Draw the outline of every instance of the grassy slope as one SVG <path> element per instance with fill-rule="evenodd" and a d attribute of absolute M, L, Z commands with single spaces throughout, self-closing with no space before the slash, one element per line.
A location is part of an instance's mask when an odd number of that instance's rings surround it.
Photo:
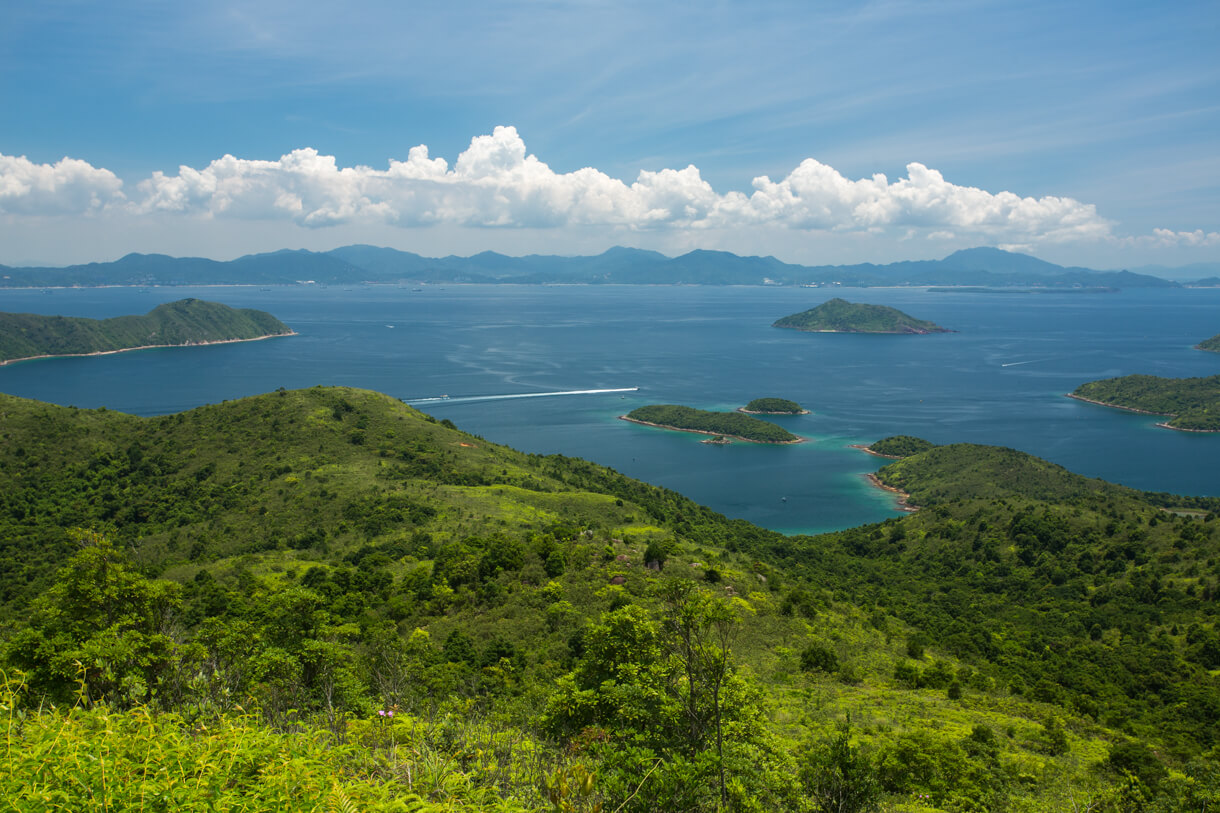
<path fill-rule="evenodd" d="M 0 313 L 0 361 L 50 355 L 83 354 L 154 345 L 176 345 L 200 342 L 258 338 L 263 336 L 289 333 L 290 329 L 270 314 L 252 309 L 234 309 L 222 304 L 193 299 L 186 299 L 158 306 L 144 316 L 125 316 L 102 320 L 29 314 Z"/>
<path fill-rule="evenodd" d="M 443 426 L 391 398 L 358 390 L 318 388 L 262 396 L 153 419 L 63 408 L 0 395 L 0 561 L 9 623 L 18 625 L 25 606 L 74 548 L 64 528 L 106 526 L 147 570 L 194 584 L 200 571 L 212 574 L 231 606 L 272 596 L 319 566 L 337 577 L 370 552 L 381 555 L 393 586 L 383 598 L 372 597 L 352 618 L 391 616 L 405 634 L 418 627 L 438 643 L 460 629 L 482 643 L 503 635 L 527 655 L 508 685 L 500 714 L 523 725 L 571 660 L 570 640 L 584 623 L 623 600 L 649 606 L 660 575 L 643 568 L 642 551 L 654 539 L 674 545 L 665 573 L 699 573 L 712 565 L 751 617 L 733 648 L 743 670 L 760 686 L 775 735 L 794 745 L 812 732 L 826 734 L 850 712 L 861 740 L 882 749 L 929 731 L 941 743 L 959 742 L 978 724 L 1000 732 L 1000 759 L 1008 773 L 1024 776 L 1011 807 L 1032 810 L 1062 807 L 1068 790 L 1093 787 L 1109 743 L 1135 734 L 1182 761 L 1214 745 L 1215 729 L 1198 715 L 1215 709 L 1220 688 L 1191 654 L 1190 628 L 1214 631 L 1217 526 L 1164 513 L 1135 492 L 1076 475 L 1016 452 L 969 446 L 939 447 L 883 468 L 884 481 L 912 492 L 925 510 L 904 520 L 813 538 L 789 538 L 724 518 L 683 498 L 582 461 L 522 454 Z M 565 537 L 563 571 L 550 577 L 535 563 L 474 588 L 463 585 L 421 593 L 415 577 L 453 542 L 496 533 Z M 834 650 L 839 666 L 827 674 L 802 672 L 800 652 L 814 641 Z M 1045 723 L 1058 718 L 1066 725 L 1067 752 L 1047 748 Z M 960 699 L 945 696 L 951 682 L 964 688 Z"/>

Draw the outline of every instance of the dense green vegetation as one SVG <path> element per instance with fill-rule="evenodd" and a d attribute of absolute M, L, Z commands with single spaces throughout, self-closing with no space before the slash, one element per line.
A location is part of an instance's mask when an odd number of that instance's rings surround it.
<path fill-rule="evenodd" d="M 779 398 L 760 398 L 751 400 L 742 411 L 753 413 L 772 414 L 808 414 L 806 410 L 799 404 L 791 400 Z"/>
<path fill-rule="evenodd" d="M 1139 374 L 1085 383 L 1074 390 L 1071 396 L 1107 405 L 1172 417 L 1166 425 L 1178 429 L 1202 431 L 1220 431 L 1220 376 L 1174 379 Z"/>
<path fill-rule="evenodd" d="M 1220 333 L 1200 343 L 1197 347 L 1203 350 L 1220 353 Z"/>
<path fill-rule="evenodd" d="M 886 306 L 852 303 L 840 298 L 834 298 L 814 308 L 782 318 L 773 323 L 773 327 L 790 328 L 805 331 L 823 332 L 886 333 L 919 334 L 951 332 L 929 321 L 916 319 L 896 309 Z"/>
<path fill-rule="evenodd" d="M 624 417 L 629 420 L 670 428 L 732 437 L 762 443 L 787 443 L 799 441 L 797 436 L 774 424 L 737 412 L 720 412 L 701 410 L 679 405 L 648 405 L 633 410 Z"/>
<path fill-rule="evenodd" d="M 1013 450 L 964 445 L 934 447 L 883 467 L 877 475 L 924 507 L 907 518 L 815 537 L 786 536 L 723 517 L 680 496 L 577 459 L 521 454 L 456 430 L 387 397 L 358 390 L 320 388 L 271 394 L 152 419 L 59 407 L 0 395 L 0 576 L 6 746 L 0 753 L 0 796 L 15 810 L 139 809 L 364 810 L 894 810 L 1205 810 L 1220 802 L 1220 633 L 1217 628 L 1220 529 L 1209 502 L 1142 493 L 1079 476 Z"/>
<path fill-rule="evenodd" d="M 183 345 L 290 334 L 292 330 L 270 314 L 252 309 L 234 309 L 226 305 L 194 299 L 185 299 L 158 306 L 144 316 L 124 316 L 101 320 L 71 317 L 28 314 L 0 313 L 0 362 L 44 356 L 87 354 L 150 346 Z"/>
<path fill-rule="evenodd" d="M 934 447 L 933 443 L 917 437 L 905 435 L 886 437 L 869 445 L 868 450 L 876 454 L 889 457 L 902 458 L 925 452 Z"/>

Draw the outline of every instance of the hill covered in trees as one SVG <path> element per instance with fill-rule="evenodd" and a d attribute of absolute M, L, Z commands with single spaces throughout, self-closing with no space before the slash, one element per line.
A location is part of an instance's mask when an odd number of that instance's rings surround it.
<path fill-rule="evenodd" d="M 684 406 L 668 405 L 650 405 L 637 408 L 622 417 L 626 420 L 666 428 L 735 438 L 760 443 L 792 443 L 801 441 L 799 437 L 772 423 L 737 412 L 722 412 L 702 410 Z"/>
<path fill-rule="evenodd" d="M 0 313 L 0 363 L 48 356 L 83 355 L 151 347 L 175 346 L 245 340 L 292 334 L 292 330 L 269 313 L 251 309 L 235 309 L 223 304 L 194 299 L 185 299 L 158 306 L 143 316 L 124 316 L 101 320 L 73 317 L 17 313 Z"/>
<path fill-rule="evenodd" d="M 1196 348 L 1208 351 L 1220 353 L 1220 333 L 1200 343 Z"/>
<path fill-rule="evenodd" d="M 884 306 L 849 302 L 840 298 L 834 298 L 814 308 L 776 320 L 772 326 L 814 332 L 922 334 L 952 332 L 929 321 L 916 319 L 895 308 Z"/>
<path fill-rule="evenodd" d="M 1170 417 L 1163 425 L 1170 428 L 1195 431 L 1220 431 L 1220 376 L 1185 378 L 1178 379 L 1136 374 L 1121 377 L 1085 383 L 1071 393 L 1072 397 L 1103 405 Z"/>
<path fill-rule="evenodd" d="M 574 458 L 523 454 L 462 432 L 385 396 L 355 389 L 319 388 L 274 393 L 147 419 L 0 396 L 0 604 L 7 748 L 0 748 L 0 795 L 29 809 L 138 806 L 156 798 L 177 809 L 235 804 L 262 810 L 875 810 L 1199 810 L 1220 800 L 1216 747 L 1220 721 L 1217 501 L 1150 495 L 1089 479 L 1012 450 L 966 445 L 930 447 L 883 467 L 877 476 L 924 507 L 906 518 L 814 537 L 782 535 L 722 516 L 678 495 Z"/>

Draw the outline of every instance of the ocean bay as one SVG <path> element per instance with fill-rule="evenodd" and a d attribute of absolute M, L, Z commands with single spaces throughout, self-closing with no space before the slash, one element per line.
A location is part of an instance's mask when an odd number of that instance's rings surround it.
<path fill-rule="evenodd" d="M 299 332 L 298 336 L 261 342 L 37 361 L 0 368 L 0 391 L 66 405 L 109 408 L 141 415 L 161 414 L 285 387 L 339 385 L 381 390 L 489 440 L 528 451 L 586 458 L 689 496 L 724 513 L 782 531 L 819 531 L 898 516 L 893 497 L 869 486 L 863 477 L 884 462 L 849 447 L 893 434 L 914 434 L 938 443 L 969 442 L 1012 446 L 1085 474 L 1144 489 L 1203 495 L 1220 494 L 1220 437 L 1155 429 L 1157 419 L 1072 401 L 1062 395 L 1087 380 L 1136 373 L 1178 377 L 1220 373 L 1220 357 L 1191 347 L 1220 330 L 1220 290 L 1145 290 L 1103 294 L 1036 294 L 934 293 L 919 289 L 818 289 L 725 287 L 448 285 L 423 287 L 121 288 L 0 292 L 0 310 L 101 318 L 147 311 L 159 303 L 190 296 L 269 311 Z M 700 436 L 628 424 L 615 418 L 644 403 L 677 403 L 707 409 L 733 409 L 760 395 L 795 399 L 813 414 L 771 419 L 814 442 L 787 447 L 702 445 Z M 775 319 L 834 297 L 892 306 L 959 332 L 924 336 L 809 334 L 770 328 Z"/>

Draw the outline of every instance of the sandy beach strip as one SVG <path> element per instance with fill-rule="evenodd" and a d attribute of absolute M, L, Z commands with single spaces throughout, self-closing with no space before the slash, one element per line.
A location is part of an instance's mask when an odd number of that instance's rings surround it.
<path fill-rule="evenodd" d="M 268 334 L 256 337 L 192 342 L 177 344 L 169 344 L 138 346 L 86 353 L 70 354 L 53 354 L 11 359 L 0 361 L 0 367 L 20 362 L 44 359 L 69 358 L 100 356 L 142 350 L 168 348 L 180 348 L 257 341 L 273 338 L 299 335 L 295 330 L 284 333 Z"/>

